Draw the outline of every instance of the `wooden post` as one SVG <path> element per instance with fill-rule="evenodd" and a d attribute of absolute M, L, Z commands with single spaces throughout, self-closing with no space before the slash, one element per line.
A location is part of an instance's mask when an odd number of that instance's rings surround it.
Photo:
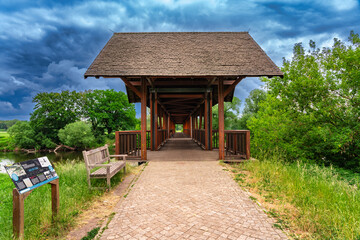
<path fill-rule="evenodd" d="M 225 135 L 224 130 L 224 95 L 223 78 L 219 78 L 218 83 L 218 116 L 219 136 L 219 160 L 224 160 L 225 158 L 225 150 L 224 146 L 225 142 L 224 139 Z"/>
<path fill-rule="evenodd" d="M 49 184 L 51 184 L 51 188 L 52 206 L 52 218 L 54 222 L 56 216 L 58 215 L 60 203 L 59 194 L 59 179 L 57 179 L 55 180 L 50 182 Z"/>
<path fill-rule="evenodd" d="M 208 92 L 205 97 L 204 106 L 204 121 L 205 137 L 205 149 L 208 150 L 209 150 L 209 114 L 208 116 L 209 111 L 208 102 L 209 104 L 208 97 Z"/>
<path fill-rule="evenodd" d="M 191 114 L 189 118 L 191 119 L 189 119 L 190 123 L 190 137 L 193 138 L 193 118 Z"/>
<path fill-rule="evenodd" d="M 25 195 L 20 194 L 16 188 L 14 188 L 13 191 L 13 234 L 15 239 L 24 239 L 24 201 L 26 197 Z"/>
<path fill-rule="evenodd" d="M 115 133 L 115 154 L 118 155 L 120 154 L 120 144 L 119 133 L 117 130 Z"/>
<path fill-rule="evenodd" d="M 210 140 L 209 149 L 210 150 L 214 149 L 212 147 L 212 92 L 210 92 L 209 95 L 209 126 L 210 138 L 209 136 Z"/>
<path fill-rule="evenodd" d="M 247 131 L 246 134 L 246 159 L 250 159 L 250 131 Z"/>
<path fill-rule="evenodd" d="M 168 135 L 167 133 L 168 136 L 168 140 L 170 137 L 170 114 L 168 114 L 167 117 L 167 131 Z"/>
<path fill-rule="evenodd" d="M 147 132 L 146 125 L 147 125 L 146 120 L 146 113 L 147 93 L 147 89 L 146 80 L 147 79 L 143 78 L 141 80 L 141 160 L 147 160 L 147 141 L 146 136 Z"/>
<path fill-rule="evenodd" d="M 154 94 L 156 93 L 150 93 L 149 97 L 150 101 L 150 145 L 151 151 L 154 151 L 154 135 L 154 103 Z"/>
<path fill-rule="evenodd" d="M 158 114 L 158 107 L 157 94 L 155 94 L 154 105 L 154 122 L 155 120 L 154 125 L 154 147 L 155 147 L 154 151 L 157 151 L 158 145 L 159 145 L 158 140 L 158 123 L 159 119 Z"/>

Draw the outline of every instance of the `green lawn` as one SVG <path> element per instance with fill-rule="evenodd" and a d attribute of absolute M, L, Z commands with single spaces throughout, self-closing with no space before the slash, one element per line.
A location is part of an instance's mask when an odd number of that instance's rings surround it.
<path fill-rule="evenodd" d="M 342 171 L 329 167 L 322 167 L 314 164 L 294 163 L 287 163 L 275 157 L 271 157 L 273 158 L 261 161 L 251 161 L 239 164 L 231 165 L 231 169 L 234 174 L 234 179 L 244 188 L 252 193 L 251 199 L 260 202 L 262 207 L 264 207 L 269 215 L 276 218 L 278 222 L 273 226 L 283 229 L 287 229 L 295 238 L 306 239 L 360 239 L 360 206 L 359 175 L 348 173 L 344 175 Z"/>
<path fill-rule="evenodd" d="M 60 212 L 55 224 L 51 224 L 51 192 L 49 183 L 34 190 L 25 201 L 25 239 L 61 239 L 74 224 L 75 218 L 85 209 L 89 207 L 91 202 L 98 196 L 102 195 L 105 191 L 101 190 L 94 190 L 90 191 L 87 184 L 85 164 L 82 162 L 69 161 L 65 163 L 58 163 L 54 166 L 59 176 L 60 182 Z M 7 174 L 0 174 L 0 240 L 12 239 L 12 190 L 14 186 Z M 111 181 L 112 185 L 118 184 L 124 176 L 121 170 L 118 174 L 113 177 Z M 93 182 L 97 186 L 106 186 L 106 180 L 101 179 Z M 127 165 L 128 173 L 132 170 Z"/>
<path fill-rule="evenodd" d="M 4 149 L 8 149 L 9 147 L 9 134 L 4 130 L 0 130 L 0 150 Z"/>

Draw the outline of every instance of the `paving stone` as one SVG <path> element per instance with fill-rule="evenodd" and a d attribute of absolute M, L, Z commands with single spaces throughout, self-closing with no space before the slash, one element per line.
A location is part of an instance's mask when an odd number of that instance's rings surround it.
<path fill-rule="evenodd" d="M 145 239 L 244 239 L 287 239 L 286 235 L 278 229 L 273 228 L 274 221 L 265 214 L 232 179 L 229 172 L 223 170 L 217 161 L 172 161 L 150 161 L 138 180 L 125 199 L 118 204 L 115 209 L 116 214 L 102 235 L 100 239 L 109 239 L 117 235 L 122 239 L 128 238 Z M 172 150 L 171 154 L 186 155 L 179 147 L 177 152 Z M 198 156 L 207 151 L 199 150 Z M 206 160 L 210 156 L 205 154 Z M 186 145 L 192 143 L 187 141 Z M 178 145 L 182 142 L 178 140 Z"/>

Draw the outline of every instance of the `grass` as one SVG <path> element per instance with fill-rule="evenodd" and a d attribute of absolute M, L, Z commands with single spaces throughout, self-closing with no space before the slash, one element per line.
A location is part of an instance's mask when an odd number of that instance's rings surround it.
<path fill-rule="evenodd" d="M 60 182 L 60 208 L 59 215 L 53 224 L 51 224 L 51 192 L 49 184 L 34 190 L 25 200 L 25 239 L 55 239 L 62 238 L 75 223 L 76 217 L 84 210 L 88 208 L 93 200 L 104 193 L 104 190 L 89 190 L 87 185 L 85 164 L 81 162 L 68 161 L 61 163 L 55 163 L 55 168 L 59 176 Z M 12 239 L 12 190 L 14 186 L 7 174 L 0 174 L 0 239 Z M 122 171 L 121 171 L 111 179 L 112 186 L 118 184 L 124 176 Z M 93 186 L 106 186 L 106 179 L 92 179 Z M 131 172 L 131 166 L 127 166 L 127 173 Z"/>
<path fill-rule="evenodd" d="M 244 188 L 249 191 L 252 195 L 251 199 L 260 203 L 266 210 L 268 214 L 278 220 L 273 226 L 282 229 L 287 229 L 294 238 L 301 239 L 360 239 L 360 206 L 359 175 L 347 173 L 345 178 L 341 170 L 335 169 L 331 167 L 322 167 L 314 164 L 296 163 L 285 163 L 274 156 L 262 161 L 251 161 L 243 163 L 231 165 L 231 171 L 234 175 L 234 179 Z"/>
<path fill-rule="evenodd" d="M 9 135 L 6 131 L 2 130 L 0 130 L 0 150 L 8 149 L 9 147 Z"/>

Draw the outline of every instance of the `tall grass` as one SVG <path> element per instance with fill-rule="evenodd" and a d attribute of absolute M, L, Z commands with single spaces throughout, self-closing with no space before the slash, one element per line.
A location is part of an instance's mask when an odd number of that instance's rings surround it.
<path fill-rule="evenodd" d="M 245 187 L 257 197 L 260 202 L 267 208 L 269 214 L 277 218 L 278 220 L 277 226 L 281 228 L 288 228 L 295 237 L 310 239 L 360 239 L 360 202 L 359 179 L 356 174 L 349 183 L 349 177 L 345 179 L 341 176 L 337 170 L 331 167 L 324 167 L 313 164 L 308 164 L 299 162 L 295 163 L 287 163 L 276 157 L 269 157 L 261 161 L 250 161 L 245 163 L 234 165 L 235 178 L 241 186 Z"/>
<path fill-rule="evenodd" d="M 51 225 L 51 192 L 49 184 L 34 190 L 25 200 L 25 239 L 57 239 L 66 233 L 70 227 L 74 225 L 76 216 L 80 214 L 83 210 L 90 206 L 92 200 L 105 192 L 102 190 L 89 190 L 87 185 L 85 164 L 82 162 L 69 161 L 64 163 L 55 163 L 55 168 L 59 176 L 60 188 L 60 206 L 59 215 L 54 223 Z M 0 239 L 12 239 L 12 190 L 14 186 L 9 177 L 4 174 L 0 174 Z M 111 179 L 112 186 L 118 184 L 123 177 L 122 171 Z M 95 179 L 94 186 L 106 186 L 106 180 L 100 179 Z"/>

